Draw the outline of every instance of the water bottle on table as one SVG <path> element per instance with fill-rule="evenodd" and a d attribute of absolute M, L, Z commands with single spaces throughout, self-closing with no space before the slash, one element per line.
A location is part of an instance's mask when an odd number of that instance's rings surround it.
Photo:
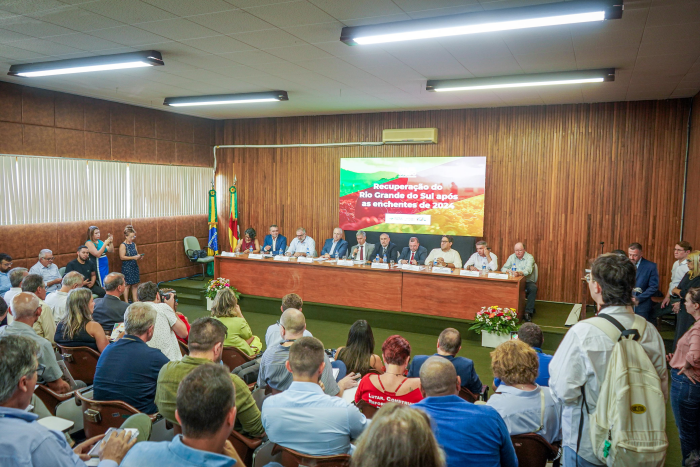
<path fill-rule="evenodd" d="M 386 263 L 387 263 L 387 258 L 386 253 L 383 257 L 383 262 Z"/>
<path fill-rule="evenodd" d="M 512 277 L 515 277 L 517 271 L 515 262 L 513 262 L 512 269 L 511 268 L 511 273 Z"/>
<path fill-rule="evenodd" d="M 484 264 L 482 264 L 482 269 L 481 274 L 482 276 L 486 276 L 487 274 L 486 265 Z"/>

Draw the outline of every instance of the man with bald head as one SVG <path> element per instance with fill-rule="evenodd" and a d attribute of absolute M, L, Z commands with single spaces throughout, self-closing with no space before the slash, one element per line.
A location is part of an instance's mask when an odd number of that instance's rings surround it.
<path fill-rule="evenodd" d="M 438 356 L 432 356 L 420 368 L 421 389 L 424 399 L 412 406 L 424 411 L 431 417 L 433 430 L 438 442 L 446 454 L 446 467 L 464 466 L 483 467 L 498 465 L 505 467 L 516 467 L 518 463 L 506 424 L 496 410 L 486 405 L 478 405 L 467 402 L 457 395 L 461 386 L 461 381 L 453 365 L 447 360 Z"/>
<path fill-rule="evenodd" d="M 511 272 L 515 269 L 514 276 L 524 276 L 526 281 L 525 288 L 527 302 L 524 317 L 525 321 L 531 321 L 532 317 L 535 313 L 535 304 L 537 289 L 538 270 L 533 256 L 526 251 L 524 243 L 518 241 L 514 248 L 514 254 L 510 255 L 508 259 L 501 269 L 502 272 Z"/>
<path fill-rule="evenodd" d="M 327 239 L 320 254 L 322 257 L 327 259 L 332 258 L 344 258 L 347 254 L 348 246 L 348 242 L 343 239 L 343 230 L 337 226 L 333 231 L 333 236 L 331 239 Z"/>
<path fill-rule="evenodd" d="M 284 391 L 293 383 L 293 377 L 286 367 L 286 363 L 289 359 L 290 348 L 295 341 L 303 336 L 306 326 L 305 317 L 299 309 L 290 308 L 284 311 L 280 320 L 280 333 L 282 337 L 282 342 L 271 347 L 265 351 L 261 360 L 258 381 L 258 386 L 262 388 L 269 386 L 274 391 Z M 344 390 L 358 385 L 357 377 L 352 372 L 337 382 L 333 376 L 332 365 L 328 357 L 324 352 L 325 367 L 320 378 L 325 393 L 332 396 L 341 396 Z"/>
<path fill-rule="evenodd" d="M 124 321 L 124 315 L 129 304 L 120 299 L 126 287 L 124 275 L 117 272 L 113 272 L 104 277 L 104 284 L 105 296 L 94 300 L 93 320 L 99 323 L 107 333 L 111 333 L 115 325 Z"/>
<path fill-rule="evenodd" d="M 28 337 L 37 343 L 40 349 L 39 363 L 46 368 L 38 382 L 45 384 L 56 393 L 62 394 L 70 392 L 71 388 L 67 382 L 61 379 L 63 373 L 56 360 L 51 343 L 46 339 L 37 335 L 33 327 L 42 312 L 41 300 L 33 293 L 21 292 L 14 297 L 10 306 L 15 319 L 10 325 L 0 328 L 0 339 L 5 336 L 16 335 Z"/>

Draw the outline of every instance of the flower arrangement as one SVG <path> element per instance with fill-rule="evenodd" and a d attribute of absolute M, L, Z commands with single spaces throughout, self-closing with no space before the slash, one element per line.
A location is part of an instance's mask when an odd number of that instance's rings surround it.
<path fill-rule="evenodd" d="M 504 334 L 509 334 L 518 330 L 518 317 L 515 309 L 504 307 L 492 306 L 490 307 L 483 307 L 476 315 L 475 324 L 471 326 L 469 330 L 473 330 L 480 335 L 483 331 L 499 335 Z"/>
<path fill-rule="evenodd" d="M 205 296 L 213 301 L 216 296 L 218 291 L 227 288 L 231 289 L 234 293 L 237 300 L 240 299 L 240 294 L 235 287 L 231 287 L 229 280 L 224 278 L 217 278 L 210 281 L 205 288 Z"/>

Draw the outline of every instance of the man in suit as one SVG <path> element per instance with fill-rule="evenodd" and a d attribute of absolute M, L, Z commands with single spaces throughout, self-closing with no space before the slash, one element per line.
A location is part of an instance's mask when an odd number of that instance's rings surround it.
<path fill-rule="evenodd" d="M 380 246 L 378 252 L 380 260 L 384 261 L 385 257 L 387 262 L 395 261 L 398 259 L 399 253 L 397 248 L 395 244 L 390 242 L 390 236 L 386 233 L 382 233 L 380 237 Z"/>
<path fill-rule="evenodd" d="M 105 296 L 102 298 L 95 299 L 94 304 L 93 319 L 102 326 L 105 331 L 111 333 L 115 324 L 124 322 L 124 315 L 129 304 L 119 299 L 125 290 L 125 283 L 124 276 L 120 273 L 112 272 L 106 276 L 104 283 L 106 292 Z"/>
<path fill-rule="evenodd" d="M 375 245 L 373 244 L 366 243 L 366 233 L 363 231 L 358 231 L 356 235 L 357 240 L 358 244 L 352 247 L 350 252 L 350 256 L 353 260 L 372 261 L 375 255 Z"/>
<path fill-rule="evenodd" d="M 427 249 L 419 244 L 419 240 L 415 237 L 411 237 L 409 241 L 409 247 L 404 247 L 399 258 L 399 262 L 403 264 L 421 265 L 424 264 L 425 259 L 427 256 Z"/>
<path fill-rule="evenodd" d="M 347 255 L 348 247 L 348 242 L 343 239 L 343 230 L 337 226 L 333 231 L 333 238 L 326 240 L 321 252 L 321 257 L 327 258 L 336 257 L 343 258 Z"/>
<path fill-rule="evenodd" d="M 269 234 L 265 236 L 262 248 L 263 253 L 277 255 L 284 255 L 287 245 L 287 238 L 279 234 L 279 226 L 272 224 L 269 229 Z"/>
<path fill-rule="evenodd" d="M 628 256 L 630 260 L 637 267 L 636 282 L 633 296 L 634 310 L 636 314 L 650 320 L 652 315 L 653 305 L 651 298 L 658 291 L 659 279 L 658 269 L 656 263 L 649 261 L 643 257 L 642 245 L 638 243 L 632 243 L 628 249 Z"/>

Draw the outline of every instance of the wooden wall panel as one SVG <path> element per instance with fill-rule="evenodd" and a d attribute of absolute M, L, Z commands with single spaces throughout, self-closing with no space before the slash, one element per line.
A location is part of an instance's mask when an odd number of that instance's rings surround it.
<path fill-rule="evenodd" d="M 700 249 L 700 209 L 698 203 L 700 199 L 700 93 L 694 97 L 693 102 L 687 170 L 687 186 L 685 206 L 685 215 L 683 231 L 683 239 L 688 240 L 695 249 Z"/>
<path fill-rule="evenodd" d="M 240 230 L 253 226 L 262 238 L 271 223 L 276 223 L 290 240 L 298 226 L 304 226 L 317 243 L 331 236 L 332 228 L 337 225 L 340 157 L 483 156 L 487 157 L 485 221 L 484 236 L 503 263 L 517 241 L 524 241 L 538 262 L 540 274 L 538 299 L 572 302 L 577 301 L 581 272 L 598 251 L 603 240 L 607 252 L 637 240 L 645 246 L 645 256 L 659 264 L 662 286 L 669 280 L 673 243 L 679 238 L 687 119 L 689 100 L 668 100 L 612 103 L 364 114 L 306 117 L 228 120 L 217 136 L 217 144 L 270 144 L 381 141 L 382 128 L 438 127 L 440 144 L 368 147 L 269 149 L 223 149 L 218 151 L 217 188 L 220 198 L 220 245 L 228 246 L 228 189 L 235 175 L 238 179 Z"/>

